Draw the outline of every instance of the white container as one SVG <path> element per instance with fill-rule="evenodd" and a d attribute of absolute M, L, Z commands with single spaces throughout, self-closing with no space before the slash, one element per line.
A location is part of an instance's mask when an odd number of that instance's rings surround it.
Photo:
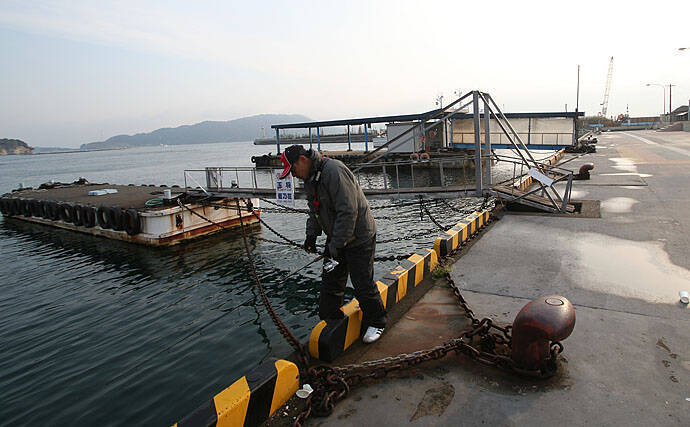
<path fill-rule="evenodd" d="M 170 189 L 165 189 L 163 193 L 163 198 L 166 199 L 172 199 L 172 193 Z"/>
<path fill-rule="evenodd" d="M 684 304 L 688 304 L 690 301 L 690 293 L 687 291 L 680 291 L 679 294 L 680 298 L 680 302 Z"/>

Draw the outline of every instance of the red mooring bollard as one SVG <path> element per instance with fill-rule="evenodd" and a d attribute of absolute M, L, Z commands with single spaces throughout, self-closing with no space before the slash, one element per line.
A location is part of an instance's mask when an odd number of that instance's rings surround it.
<path fill-rule="evenodd" d="M 572 332 L 575 325 L 575 310 L 567 298 L 560 296 L 548 296 L 533 300 L 523 307 L 514 320 L 512 330 L 512 357 L 515 363 L 524 369 L 539 369 L 550 357 L 550 346 L 552 342 L 565 340 Z"/>
<path fill-rule="evenodd" d="M 577 180 L 588 180 L 590 179 L 590 175 L 589 171 L 594 169 L 594 164 L 592 163 L 584 163 L 580 168 L 578 174 L 575 174 L 573 178 Z"/>

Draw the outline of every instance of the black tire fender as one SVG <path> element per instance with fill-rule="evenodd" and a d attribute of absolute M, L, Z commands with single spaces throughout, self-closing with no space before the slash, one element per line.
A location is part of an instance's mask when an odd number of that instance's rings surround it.
<path fill-rule="evenodd" d="M 141 232 L 141 228 L 142 226 L 141 222 L 141 218 L 138 213 L 135 209 L 127 209 L 122 216 L 122 221 L 124 229 L 128 235 L 135 235 Z"/>
<path fill-rule="evenodd" d="M 48 206 L 49 216 L 51 220 L 55 221 L 60 220 L 60 207 L 57 202 L 51 201 Z"/>
<path fill-rule="evenodd" d="M 43 210 L 42 201 L 40 200 L 32 200 L 31 202 L 31 206 L 32 216 L 39 218 L 43 217 Z"/>
<path fill-rule="evenodd" d="M 89 228 L 93 228 L 96 224 L 96 209 L 91 206 L 82 206 L 81 208 L 82 212 L 83 222 L 84 227 Z"/>
<path fill-rule="evenodd" d="M 96 215 L 96 219 L 99 226 L 104 229 L 111 229 L 112 225 L 111 218 L 109 212 L 110 208 L 108 207 L 102 206 L 97 209 Z"/>
<path fill-rule="evenodd" d="M 124 230 L 122 210 L 120 207 L 115 206 L 109 208 L 109 215 L 111 222 L 112 229 L 116 231 L 120 231 Z"/>
<path fill-rule="evenodd" d="M 21 199 L 16 198 L 12 200 L 12 214 L 16 216 L 21 215 L 22 213 L 22 204 Z"/>
<path fill-rule="evenodd" d="M 31 205 L 30 200 L 21 199 L 21 211 L 22 215 L 26 217 L 30 217 L 32 216 Z"/>
<path fill-rule="evenodd" d="M 40 203 L 41 207 L 41 217 L 44 219 L 51 219 L 50 215 L 49 206 L 51 202 L 42 200 Z"/>
<path fill-rule="evenodd" d="M 75 205 L 73 208 L 73 214 L 72 223 L 76 226 L 82 226 L 84 223 L 84 215 L 83 206 L 79 205 Z"/>
<path fill-rule="evenodd" d="M 4 198 L 1 198 L 0 201 L 0 212 L 5 216 L 9 215 L 8 214 L 8 200 Z"/>
<path fill-rule="evenodd" d="M 62 203 L 58 205 L 59 216 L 61 221 L 68 223 L 72 223 L 74 218 L 74 206 L 70 204 L 66 203 Z"/>

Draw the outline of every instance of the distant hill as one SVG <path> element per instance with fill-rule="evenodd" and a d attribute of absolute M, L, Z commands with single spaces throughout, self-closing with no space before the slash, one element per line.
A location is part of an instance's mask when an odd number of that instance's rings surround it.
<path fill-rule="evenodd" d="M 308 117 L 302 115 L 282 114 L 263 114 L 226 121 L 206 121 L 192 125 L 185 125 L 174 128 L 162 128 L 149 133 L 143 133 L 132 135 L 120 135 L 112 137 L 104 141 L 82 144 L 80 149 L 124 148 L 137 146 L 195 144 L 227 142 L 249 141 L 262 136 L 261 128 L 265 128 L 266 136 L 271 136 L 273 131 L 269 126 L 275 124 L 311 121 Z"/>
<path fill-rule="evenodd" d="M 33 154 L 33 148 L 24 142 L 20 140 L 16 139 L 0 139 L 0 155 L 26 154 Z"/>

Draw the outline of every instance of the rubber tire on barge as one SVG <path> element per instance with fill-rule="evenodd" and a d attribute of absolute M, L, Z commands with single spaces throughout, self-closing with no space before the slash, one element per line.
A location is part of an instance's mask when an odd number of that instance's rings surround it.
<path fill-rule="evenodd" d="M 141 232 L 141 219 L 138 212 L 134 209 L 127 209 L 122 216 L 122 221 L 124 230 L 126 231 L 128 235 L 135 235 Z"/>
<path fill-rule="evenodd" d="M 107 229 L 112 229 L 112 224 L 110 212 L 110 208 L 108 207 L 102 206 L 97 209 L 96 218 L 98 224 L 100 228 Z"/>
<path fill-rule="evenodd" d="M 121 208 L 116 206 L 110 208 L 110 215 L 109 213 L 111 219 L 112 229 L 116 231 L 124 231 L 123 216 L 123 212 Z"/>
<path fill-rule="evenodd" d="M 67 223 L 72 223 L 74 218 L 74 207 L 70 204 L 66 203 L 62 203 L 58 205 L 59 219 Z"/>
<path fill-rule="evenodd" d="M 21 202 L 21 211 L 24 217 L 30 217 L 32 216 L 32 212 L 30 200 L 26 200 L 22 199 Z"/>
<path fill-rule="evenodd" d="M 81 207 L 84 220 L 84 227 L 89 228 L 93 228 L 96 224 L 96 217 L 97 213 L 95 208 L 91 206 L 83 206 Z"/>
<path fill-rule="evenodd" d="M 74 205 L 73 209 L 73 213 L 72 224 L 78 227 L 83 225 L 84 221 L 83 207 L 80 205 Z"/>

